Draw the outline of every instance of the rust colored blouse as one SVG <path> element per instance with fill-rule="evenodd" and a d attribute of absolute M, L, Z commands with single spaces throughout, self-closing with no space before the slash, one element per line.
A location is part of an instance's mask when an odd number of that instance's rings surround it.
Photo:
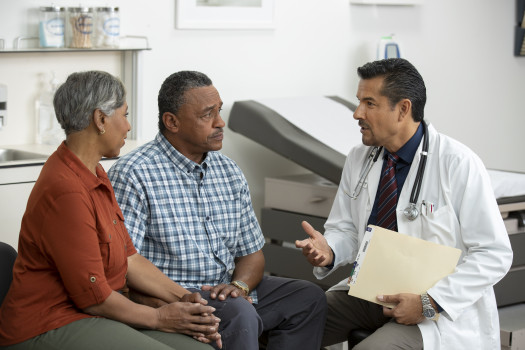
<path fill-rule="evenodd" d="M 106 173 L 99 164 L 96 169 L 97 177 L 62 143 L 45 164 L 31 193 L 22 221 L 18 247 L 18 255 L 14 267 L 12 285 L 0 309 L 0 346 L 15 344 L 78 320 L 92 316 L 82 312 L 83 308 L 103 302 L 113 290 L 117 291 L 124 286 L 127 269 L 127 257 L 136 253 L 124 224 L 122 213 L 116 201 L 112 187 Z"/>

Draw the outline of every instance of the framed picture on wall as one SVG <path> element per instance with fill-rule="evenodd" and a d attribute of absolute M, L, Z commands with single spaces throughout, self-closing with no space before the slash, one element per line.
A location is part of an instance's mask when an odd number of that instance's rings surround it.
<path fill-rule="evenodd" d="M 270 29 L 274 28 L 274 0 L 176 0 L 176 28 L 181 29 L 212 29 L 216 28 L 227 29 Z"/>

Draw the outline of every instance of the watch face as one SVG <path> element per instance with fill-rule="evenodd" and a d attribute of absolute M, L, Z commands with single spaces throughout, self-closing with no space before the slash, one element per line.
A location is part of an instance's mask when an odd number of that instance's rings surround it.
<path fill-rule="evenodd" d="M 235 281 L 235 283 L 244 288 L 248 289 L 248 286 L 245 282 L 241 281 Z"/>
<path fill-rule="evenodd" d="M 435 315 L 435 310 L 432 308 L 425 308 L 423 311 L 423 315 L 427 318 L 433 318 Z"/>

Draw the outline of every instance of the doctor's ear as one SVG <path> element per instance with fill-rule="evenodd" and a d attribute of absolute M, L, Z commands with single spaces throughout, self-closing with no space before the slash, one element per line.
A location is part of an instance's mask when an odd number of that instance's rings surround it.
<path fill-rule="evenodd" d="M 172 132 L 177 132 L 179 127 L 179 122 L 177 116 L 172 113 L 168 112 L 166 112 L 162 115 L 162 119 L 164 124 L 166 128 L 167 129 Z"/>
<path fill-rule="evenodd" d="M 399 109 L 400 113 L 399 118 L 400 116 L 400 120 L 410 115 L 411 117 L 412 109 L 411 111 L 412 103 L 409 99 L 402 99 L 402 100 L 398 102 Z"/>

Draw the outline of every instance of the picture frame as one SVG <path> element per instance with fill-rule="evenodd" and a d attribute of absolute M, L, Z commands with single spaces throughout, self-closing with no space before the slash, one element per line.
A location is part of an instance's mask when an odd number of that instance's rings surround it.
<path fill-rule="evenodd" d="M 176 29 L 274 29 L 274 0 L 253 0 L 249 1 L 233 0 L 176 0 Z"/>

